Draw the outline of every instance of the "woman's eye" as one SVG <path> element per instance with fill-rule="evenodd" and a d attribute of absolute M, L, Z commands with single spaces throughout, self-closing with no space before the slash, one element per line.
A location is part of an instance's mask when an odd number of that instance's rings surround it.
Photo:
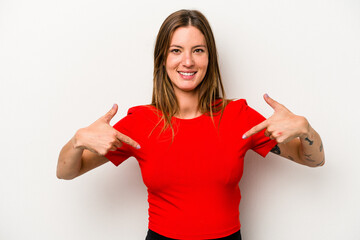
<path fill-rule="evenodd" d="M 171 52 L 175 53 L 179 53 L 181 51 L 178 49 L 172 49 Z"/>
<path fill-rule="evenodd" d="M 202 49 L 197 49 L 194 51 L 199 53 L 200 52 L 204 52 L 204 50 Z"/>

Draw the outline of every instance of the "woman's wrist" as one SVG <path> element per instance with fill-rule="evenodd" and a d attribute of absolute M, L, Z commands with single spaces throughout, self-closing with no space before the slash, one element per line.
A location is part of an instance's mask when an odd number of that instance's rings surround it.
<path fill-rule="evenodd" d="M 305 140 L 309 138 L 310 137 L 312 128 L 308 121 L 305 117 L 301 117 L 301 126 L 302 124 L 301 131 L 300 136 L 299 136 L 301 140 Z"/>
<path fill-rule="evenodd" d="M 79 129 L 79 131 L 78 129 L 72 139 L 72 145 L 74 149 L 84 150 L 85 148 L 85 147 L 82 143 L 81 138 L 83 130 L 84 129 Z"/>

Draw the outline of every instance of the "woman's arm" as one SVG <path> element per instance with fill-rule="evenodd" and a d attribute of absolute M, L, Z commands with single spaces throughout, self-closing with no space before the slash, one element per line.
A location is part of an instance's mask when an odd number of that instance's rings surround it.
<path fill-rule="evenodd" d="M 298 163 L 312 167 L 315 167 L 324 165 L 325 161 L 323 146 L 320 136 L 310 125 L 306 118 L 301 116 L 298 116 L 292 113 L 284 106 L 272 99 L 266 94 L 264 96 L 265 101 L 273 108 L 275 112 L 271 117 L 254 127 L 244 134 L 243 138 L 246 138 L 266 128 L 265 135 L 277 141 L 279 143 L 270 151 Z"/>
<path fill-rule="evenodd" d="M 314 167 L 323 166 L 325 162 L 325 156 L 321 139 L 318 133 L 310 126 L 309 134 L 305 136 L 294 139 L 287 143 L 280 143 L 275 146 L 271 151 L 272 152 L 300 164 L 305 165 L 310 167 Z"/>
<path fill-rule="evenodd" d="M 91 170 L 109 161 L 106 157 L 105 157 L 82 148 L 76 146 L 76 134 L 62 149 L 59 155 L 57 169 L 57 177 L 60 179 L 70 180 L 75 178 L 90 170 Z"/>
<path fill-rule="evenodd" d="M 122 141 L 138 149 L 140 146 L 135 141 L 119 132 L 109 125 L 110 121 L 113 118 L 117 111 L 117 105 L 115 104 L 111 110 L 88 127 L 79 129 L 74 136 L 62 149 L 59 155 L 57 169 L 57 177 L 61 179 L 72 179 L 107 162 L 108 160 L 105 156 L 109 151 L 113 151 L 122 146 Z"/>

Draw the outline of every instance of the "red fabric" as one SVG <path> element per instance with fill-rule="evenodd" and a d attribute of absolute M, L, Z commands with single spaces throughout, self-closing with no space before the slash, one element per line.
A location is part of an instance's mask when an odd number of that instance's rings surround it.
<path fill-rule="evenodd" d="M 172 118 L 175 135 L 172 143 L 172 131 L 168 129 L 161 133 L 163 123 L 158 124 L 160 120 L 160 113 L 153 106 L 140 106 L 129 109 L 127 116 L 114 125 L 114 128 L 140 143 L 141 149 L 137 150 L 125 144 L 116 151 L 110 152 L 105 156 L 117 166 L 132 155 L 138 160 L 144 182 L 148 189 L 149 213 L 149 228 L 154 231 L 166 237 L 178 239 L 210 239 L 223 237 L 232 234 L 240 229 L 239 213 L 240 191 L 238 185 L 243 173 L 243 160 L 247 150 L 252 149 L 264 157 L 276 145 L 276 141 L 264 136 L 264 131 L 258 133 L 247 139 L 242 139 L 242 135 L 251 128 L 266 119 L 248 106 L 244 99 L 229 102 L 225 109 L 218 128 L 220 115 L 214 117 L 215 126 L 210 117 L 205 114 L 193 119 Z"/>

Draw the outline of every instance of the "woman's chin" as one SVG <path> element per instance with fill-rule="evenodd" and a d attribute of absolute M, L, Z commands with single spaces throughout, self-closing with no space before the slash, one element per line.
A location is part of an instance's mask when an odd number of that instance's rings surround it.
<path fill-rule="evenodd" d="M 193 92 L 196 90 L 196 87 L 192 86 L 184 86 L 182 87 L 178 87 L 177 90 L 183 92 L 190 92 L 188 93 Z"/>

